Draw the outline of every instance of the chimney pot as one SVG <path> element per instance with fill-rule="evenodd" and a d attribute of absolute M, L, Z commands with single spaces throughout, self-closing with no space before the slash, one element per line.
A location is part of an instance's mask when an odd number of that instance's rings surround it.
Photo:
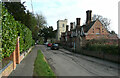
<path fill-rule="evenodd" d="M 76 22 L 77 24 L 75 25 L 80 26 L 80 22 L 81 18 L 76 18 Z"/>
<path fill-rule="evenodd" d="M 92 19 L 92 10 L 87 10 L 86 13 L 86 24 L 90 23 Z"/>
<path fill-rule="evenodd" d="M 71 21 L 70 26 L 71 27 L 70 30 L 74 29 L 73 28 L 73 23 Z"/>
<path fill-rule="evenodd" d="M 66 33 L 68 31 L 69 27 L 69 25 L 66 25 Z"/>

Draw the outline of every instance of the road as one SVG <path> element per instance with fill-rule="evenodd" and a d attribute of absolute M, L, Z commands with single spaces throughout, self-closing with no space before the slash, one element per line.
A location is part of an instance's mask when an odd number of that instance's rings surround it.
<path fill-rule="evenodd" d="M 56 74 L 58 76 L 118 76 L 118 65 L 114 63 L 103 60 L 102 60 L 95 58 L 82 55 L 78 54 L 80 55 L 73 53 L 72 53 L 64 49 L 55 50 L 51 50 L 51 49 L 43 45 L 37 45 L 37 47 L 39 47 L 43 53 L 46 58 L 48 62 L 49 63 Z"/>

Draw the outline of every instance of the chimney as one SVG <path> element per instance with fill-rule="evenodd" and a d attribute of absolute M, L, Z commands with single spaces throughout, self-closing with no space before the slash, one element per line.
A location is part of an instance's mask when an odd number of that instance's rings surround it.
<path fill-rule="evenodd" d="M 69 25 L 66 25 L 66 33 L 68 31 L 69 27 Z"/>
<path fill-rule="evenodd" d="M 70 30 L 74 29 L 73 28 L 73 23 L 71 21 L 70 26 L 71 27 Z"/>
<path fill-rule="evenodd" d="M 81 18 L 76 18 L 76 25 L 79 26 L 80 26 L 80 22 Z"/>
<path fill-rule="evenodd" d="M 86 24 L 90 23 L 92 19 L 92 10 L 87 10 L 86 13 Z"/>
<path fill-rule="evenodd" d="M 76 26 L 74 21 L 73 24 L 73 28 L 77 27 Z"/>

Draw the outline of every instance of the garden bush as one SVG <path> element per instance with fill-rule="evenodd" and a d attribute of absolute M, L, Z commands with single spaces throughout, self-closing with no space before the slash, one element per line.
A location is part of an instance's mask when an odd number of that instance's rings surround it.
<path fill-rule="evenodd" d="M 3 5 L 2 7 L 2 58 L 7 57 L 9 57 L 14 50 L 15 50 L 16 44 L 16 40 L 19 35 L 20 39 L 19 41 L 20 45 L 20 50 L 21 54 L 22 52 L 27 50 L 27 49 L 31 47 L 31 45 L 35 44 L 32 42 L 34 42 L 32 38 L 32 32 L 28 29 L 30 28 L 28 28 L 23 24 L 19 23 L 21 22 L 15 21 L 15 20 L 12 15 L 9 14 L 7 10 Z"/>
<path fill-rule="evenodd" d="M 107 54 L 118 54 L 118 46 L 116 45 L 111 45 L 97 44 L 90 44 L 85 47 L 87 48 L 83 48 L 90 51 L 103 52 Z"/>

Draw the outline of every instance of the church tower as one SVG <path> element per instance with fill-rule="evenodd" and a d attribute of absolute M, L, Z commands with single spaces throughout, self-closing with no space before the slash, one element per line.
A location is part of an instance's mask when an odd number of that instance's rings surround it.
<path fill-rule="evenodd" d="M 63 19 L 65 20 L 58 20 L 57 23 L 57 36 L 56 40 L 60 41 L 61 35 L 62 32 L 66 32 L 67 19 Z"/>

